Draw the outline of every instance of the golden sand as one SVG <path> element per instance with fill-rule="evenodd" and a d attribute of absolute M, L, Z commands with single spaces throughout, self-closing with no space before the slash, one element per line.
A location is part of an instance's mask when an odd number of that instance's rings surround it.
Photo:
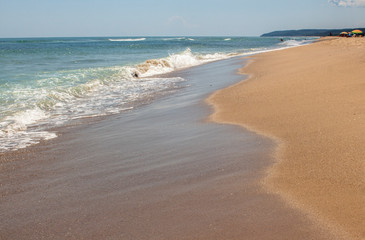
<path fill-rule="evenodd" d="M 240 71 L 251 75 L 248 80 L 214 93 L 208 100 L 215 107 L 215 112 L 212 116 L 213 121 L 240 125 L 259 133 L 273 138 L 278 144 L 275 154 L 276 162 L 268 171 L 267 177 L 263 181 L 263 186 L 270 192 L 280 194 L 289 206 L 299 209 L 310 218 L 325 228 L 334 232 L 341 238 L 350 239 L 365 239 L 365 38 L 324 38 L 313 44 L 254 56 L 252 62 Z"/>

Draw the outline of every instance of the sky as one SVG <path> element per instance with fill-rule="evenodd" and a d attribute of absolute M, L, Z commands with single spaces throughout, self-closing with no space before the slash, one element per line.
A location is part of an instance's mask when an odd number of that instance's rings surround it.
<path fill-rule="evenodd" d="M 264 33 L 279 30 L 314 28 L 316 29 L 365 27 L 365 0 L 0 0 L 0 38 L 13 37 L 70 37 L 93 36 L 258 36 Z"/>

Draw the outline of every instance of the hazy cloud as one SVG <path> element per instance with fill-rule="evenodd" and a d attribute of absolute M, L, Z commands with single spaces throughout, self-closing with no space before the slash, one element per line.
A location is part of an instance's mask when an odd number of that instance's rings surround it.
<path fill-rule="evenodd" d="M 329 4 L 330 3 L 337 6 L 342 7 L 365 7 L 365 0 L 329 0 Z"/>

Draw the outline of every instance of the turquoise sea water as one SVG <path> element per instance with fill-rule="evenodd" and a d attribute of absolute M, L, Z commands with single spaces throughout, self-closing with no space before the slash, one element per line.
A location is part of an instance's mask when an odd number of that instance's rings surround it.
<path fill-rule="evenodd" d="M 156 97 L 174 92 L 186 84 L 186 80 L 181 78 L 163 77 L 159 75 L 194 66 L 231 57 L 296 46 L 308 43 L 314 39 L 295 38 L 287 39 L 283 42 L 278 38 L 239 37 L 110 37 L 88 38 L 54 38 L 0 39 L 0 152 L 19 149 L 57 136 L 48 129 L 69 124 L 76 119 L 114 114 L 133 108 L 142 103 L 146 104 Z"/>

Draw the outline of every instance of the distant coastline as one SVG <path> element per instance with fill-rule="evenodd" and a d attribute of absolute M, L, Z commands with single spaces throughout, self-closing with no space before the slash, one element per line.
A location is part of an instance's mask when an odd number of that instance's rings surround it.
<path fill-rule="evenodd" d="M 346 28 L 342 29 L 311 29 L 291 30 L 283 30 L 275 31 L 267 33 L 261 35 L 261 37 L 282 37 L 287 36 L 285 37 L 312 36 L 320 36 L 318 37 L 327 36 L 332 36 L 330 35 L 336 36 L 340 34 L 342 32 L 350 32 L 355 29 L 357 29 L 361 30 L 365 33 L 365 28 Z"/>

